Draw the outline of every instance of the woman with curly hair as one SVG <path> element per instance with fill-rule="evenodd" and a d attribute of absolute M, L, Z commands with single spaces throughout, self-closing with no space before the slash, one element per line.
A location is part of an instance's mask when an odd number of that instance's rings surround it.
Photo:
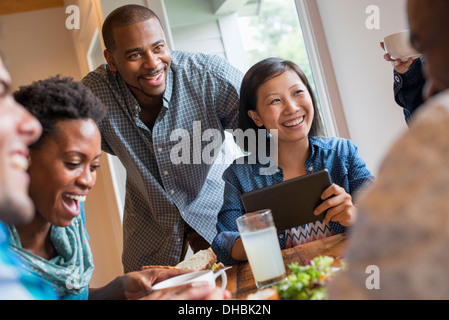
<path fill-rule="evenodd" d="M 97 125 L 105 113 L 105 107 L 89 89 L 69 78 L 55 77 L 35 82 L 28 86 L 21 87 L 14 95 L 15 99 L 31 112 L 42 123 L 43 133 L 39 140 L 30 146 L 29 169 L 30 183 L 29 194 L 35 205 L 35 216 L 29 225 L 8 225 L 11 236 L 11 250 L 21 256 L 31 271 L 52 285 L 61 299 L 103 299 L 174 298 L 170 293 L 157 292 L 151 294 L 151 284 L 189 271 L 182 270 L 152 269 L 129 273 L 118 277 L 102 288 L 92 289 L 88 287 L 94 268 L 93 259 L 85 227 L 83 202 L 96 181 L 96 169 L 100 166 L 101 147 L 101 137 Z M 219 292 L 208 287 L 193 287 L 186 286 L 172 294 L 179 298 L 202 299 L 213 293 L 215 298 L 220 298 Z"/>

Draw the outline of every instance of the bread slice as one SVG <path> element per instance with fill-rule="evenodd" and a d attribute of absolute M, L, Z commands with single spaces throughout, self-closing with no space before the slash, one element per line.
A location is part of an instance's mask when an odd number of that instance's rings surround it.
<path fill-rule="evenodd" d="M 211 248 L 207 248 L 209 249 L 199 251 L 195 254 L 189 258 L 177 264 L 175 267 L 181 269 L 196 270 L 194 271 L 208 270 L 212 268 L 217 260 L 217 258 L 215 254 Z"/>
<path fill-rule="evenodd" d="M 193 255 L 189 258 L 179 263 L 175 267 L 167 266 L 145 266 L 141 269 L 159 268 L 172 269 L 185 269 L 197 271 L 213 269 L 215 271 L 220 269 L 224 267 L 223 263 L 216 264 L 217 259 L 216 255 L 211 248 L 207 248 L 209 249 L 199 251 Z"/>

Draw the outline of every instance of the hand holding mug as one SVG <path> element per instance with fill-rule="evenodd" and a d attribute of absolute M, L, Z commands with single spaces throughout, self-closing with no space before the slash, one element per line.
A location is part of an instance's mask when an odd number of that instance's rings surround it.
<path fill-rule="evenodd" d="M 389 53 L 385 53 L 384 55 L 384 59 L 389 62 L 391 62 L 391 63 L 394 68 L 398 73 L 402 74 L 408 71 L 408 70 L 417 58 L 410 58 L 404 61 L 400 59 L 393 59 Z M 381 47 L 385 52 L 385 50 L 384 41 L 380 42 Z"/>
<path fill-rule="evenodd" d="M 387 36 L 380 42 L 381 47 L 387 53 L 384 55 L 384 59 L 391 62 L 396 71 L 402 74 L 406 72 L 410 67 L 415 59 L 419 58 L 422 55 L 414 49 L 410 43 L 410 33 L 408 29 L 403 31 L 394 33 Z"/>

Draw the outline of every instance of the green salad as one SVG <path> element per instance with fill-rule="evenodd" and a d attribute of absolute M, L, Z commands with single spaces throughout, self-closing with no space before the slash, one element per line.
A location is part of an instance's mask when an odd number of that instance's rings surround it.
<path fill-rule="evenodd" d="M 326 283 L 330 280 L 332 276 L 338 269 L 333 267 L 334 258 L 327 256 L 319 256 L 308 262 L 307 266 L 301 266 L 296 262 L 289 265 L 291 273 L 283 282 L 275 286 L 275 288 L 278 292 L 282 300 L 323 300 L 327 298 Z"/>

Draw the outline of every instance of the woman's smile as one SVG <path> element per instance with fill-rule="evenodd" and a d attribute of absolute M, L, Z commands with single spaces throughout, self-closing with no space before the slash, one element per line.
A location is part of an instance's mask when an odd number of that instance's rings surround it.
<path fill-rule="evenodd" d="M 64 208 L 66 209 L 71 216 L 75 217 L 79 215 L 80 213 L 80 202 L 84 202 L 86 199 L 87 195 L 80 195 L 67 193 L 63 193 L 62 196 L 62 200 Z"/>
<path fill-rule="evenodd" d="M 287 121 L 281 124 L 286 127 L 295 129 L 300 127 L 304 122 L 305 118 L 305 115 L 302 116 L 288 121 Z"/>
<path fill-rule="evenodd" d="M 298 74 L 290 70 L 288 70 L 283 73 L 264 82 L 259 88 L 257 92 L 257 105 L 256 110 L 249 110 L 248 113 L 258 127 L 264 126 L 268 131 L 274 130 L 278 130 L 278 143 L 297 143 L 301 143 L 308 135 L 313 121 L 314 113 L 313 105 L 311 96 Z"/>

